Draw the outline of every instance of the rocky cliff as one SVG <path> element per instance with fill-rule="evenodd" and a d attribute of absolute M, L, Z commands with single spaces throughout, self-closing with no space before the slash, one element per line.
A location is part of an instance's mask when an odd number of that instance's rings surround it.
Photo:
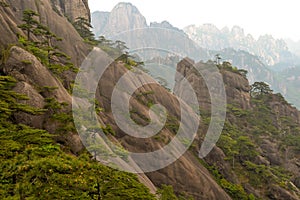
<path fill-rule="evenodd" d="M 76 1 L 68 0 L 52 0 L 51 2 L 54 9 L 65 16 L 72 22 L 77 21 L 75 20 L 79 17 L 83 17 L 89 21 L 91 20 L 89 7 L 88 4 L 88 0 L 80 0 Z"/>
<path fill-rule="evenodd" d="M 139 124 L 147 124 L 149 119 L 148 119 L 149 102 L 153 102 L 150 104 L 162 104 L 168 111 L 168 125 L 163 128 L 156 137 L 144 139 L 138 139 L 128 135 L 117 126 L 111 111 L 110 109 L 112 92 L 121 76 L 123 76 L 128 70 L 119 63 L 113 63 L 106 71 L 100 80 L 97 92 L 100 105 L 107 111 L 100 114 L 104 124 L 111 124 L 116 131 L 118 140 L 121 141 L 122 145 L 131 152 L 149 152 L 160 149 L 165 145 L 167 145 L 174 136 L 174 126 L 176 126 L 176 121 L 180 116 L 180 107 L 176 97 L 171 94 L 164 88 L 157 84 L 151 84 L 145 85 L 136 90 L 130 101 L 131 115 L 132 119 Z M 182 157 L 172 164 L 160 170 L 146 174 L 155 185 L 167 184 L 172 185 L 177 193 L 185 193 L 192 196 L 196 199 L 231 199 L 215 182 L 211 177 L 208 172 L 200 163 L 196 156 L 189 152 L 187 152 Z M 139 83 L 132 84 L 129 76 L 127 81 L 129 86 L 128 90 L 134 89 Z M 149 77 L 140 76 L 138 72 L 136 72 L 139 79 L 142 83 L 149 80 Z"/>
<path fill-rule="evenodd" d="M 89 18 L 89 10 L 87 6 L 87 1 L 76 1 L 76 4 L 72 1 L 57 1 L 43 0 L 42 3 L 38 3 L 32 0 L 26 1 L 6 1 L 8 7 L 0 7 L 0 18 L 2 26 L 0 28 L 2 35 L 0 39 L 0 48 L 6 48 L 10 44 L 16 44 L 18 40 L 17 34 L 23 34 L 23 31 L 16 26 L 20 25 L 22 22 L 23 10 L 29 9 L 33 10 L 40 14 L 39 18 L 41 23 L 49 27 L 51 31 L 55 33 L 59 37 L 65 38 L 61 41 L 56 44 L 67 54 L 72 58 L 72 62 L 79 66 L 84 58 L 88 51 L 88 45 L 84 44 L 83 40 L 65 16 L 71 19 L 74 19 L 79 16 L 83 16 Z"/>
<path fill-rule="evenodd" d="M 14 112 L 7 120 L 19 127 L 8 131 L 1 118 L 1 144 L 7 152 L 0 154 L 1 163 L 6 173 L 1 179 L 1 183 L 10 187 L 0 187 L 0 195 L 26 198 L 33 194 L 40 198 L 40 190 L 25 190 L 22 186 L 28 187 L 52 183 L 49 187 L 45 185 L 45 195 L 56 195 L 54 199 L 67 190 L 75 198 L 81 197 L 86 199 L 124 197 L 124 199 L 152 199 L 156 198 L 134 180 L 131 175 L 118 173 L 102 167 L 89 168 L 97 162 L 87 163 L 92 158 L 83 153 L 84 147 L 74 127 L 71 111 L 71 94 L 68 90 L 75 75 L 74 71 L 68 71 L 68 85 L 58 77 L 62 74 L 54 73 L 50 66 L 20 44 L 10 45 L 17 42 L 16 33 L 24 34 L 17 26 L 21 21 L 21 14 L 24 9 L 32 9 L 40 13 L 40 21 L 64 39 L 59 47 L 71 56 L 73 62 L 79 65 L 90 50 L 67 19 L 48 0 L 41 3 L 34 1 L 10 1 L 7 7 L 0 7 L 0 18 L 3 22 L 0 31 L 4 33 L 0 40 L 2 49 L 0 75 L 13 77 L 17 82 L 13 90 L 25 95 L 30 99 L 19 99 L 23 103 L 44 110 L 37 116 L 25 110 L 16 112 L 15 104 L 6 111 Z M 198 158 L 198 151 L 210 120 L 208 109 L 211 105 L 206 85 L 202 77 L 195 73 L 194 65 L 199 68 L 209 69 L 215 64 L 201 62 L 196 64 L 190 60 L 183 60 L 178 64 L 177 71 L 189 81 L 193 87 L 200 104 L 201 124 L 193 144 L 176 162 L 162 169 L 139 175 L 141 180 L 153 192 L 163 184 L 172 185 L 176 194 L 191 196 L 197 199 L 299 199 L 299 112 L 291 106 L 279 95 L 270 94 L 251 97 L 249 84 L 244 74 L 227 63 L 223 63 L 219 68 L 224 82 L 227 95 L 227 118 L 221 138 L 212 152 L 204 159 Z M 189 128 L 192 122 L 181 117 L 181 107 L 191 111 L 188 101 L 181 104 L 175 95 L 156 83 L 142 84 L 152 79 L 147 75 L 142 76 L 139 70 L 121 61 L 107 63 L 104 52 L 97 48 L 97 58 L 94 62 L 109 64 L 96 88 L 96 95 L 100 128 L 107 131 L 110 140 L 128 151 L 140 153 L 158 150 L 169 144 L 176 135 L 182 120 L 185 128 Z M 121 77 L 129 72 L 134 73 L 126 77 L 120 91 L 124 96 L 128 95 L 123 87 L 134 92 L 130 99 L 130 111 L 126 115 L 140 125 L 145 126 L 149 124 L 151 115 L 149 111 L 153 105 L 162 104 L 168 112 L 166 124 L 156 136 L 147 139 L 132 137 L 117 125 L 111 106 L 112 93 Z M 44 142 L 42 135 L 32 140 L 32 131 L 21 131 L 26 125 L 46 130 L 54 135 L 55 141 L 51 139 L 48 145 L 36 146 L 38 142 Z M 175 91 L 179 94 L 186 94 L 181 85 L 182 77 L 176 79 Z M 154 27 L 172 28 L 168 22 L 151 25 Z M 30 134 L 21 147 L 17 141 L 26 134 Z M 44 158 L 45 153 L 55 152 L 49 160 Z M 160 162 L 157 159 L 154 163 L 143 162 L 140 167 L 147 164 L 153 165 Z M 55 5 L 64 10 L 61 1 L 56 1 Z M 73 156 L 60 158 L 64 151 Z M 156 43 L 163 41 L 156 34 Z M 198 119 L 192 111 L 188 115 Z M 90 169 L 83 173 L 81 167 Z M 33 180 L 39 180 L 38 184 L 32 184 Z M 34 159 L 37 155 L 41 156 L 38 161 Z M 131 81 L 138 76 L 138 82 Z M 79 155 L 80 163 L 74 155 Z M 58 189 L 52 193 L 53 186 Z M 6 138 L 12 138 L 9 144 Z M 141 83 L 142 87 L 134 88 Z M 83 7 L 83 2 L 77 5 Z M 123 98 L 120 105 L 124 105 Z M 133 8 L 131 12 L 137 13 Z M 91 81 L 91 76 L 86 80 Z M 85 180 L 82 176 L 88 176 Z"/>
<path fill-rule="evenodd" d="M 299 161 L 298 146 L 299 133 L 296 127 L 300 127 L 299 118 L 300 111 L 288 104 L 280 94 L 268 94 L 258 97 L 254 97 L 250 95 L 250 86 L 247 79 L 238 71 L 231 67 L 225 66 L 223 62 L 223 66 L 219 66 L 225 86 L 227 97 L 227 113 L 226 120 L 221 137 L 213 151 L 204 159 L 210 166 L 214 166 L 212 169 L 217 171 L 216 177 L 224 182 L 226 180 L 235 184 L 241 185 L 247 193 L 251 193 L 263 199 L 299 199 Z M 201 116 L 206 119 L 206 112 L 210 112 L 211 104 L 210 96 L 203 77 L 198 75 L 197 69 L 211 68 L 214 63 L 195 63 L 189 59 L 185 59 L 178 63 L 177 71 L 186 77 L 195 90 L 200 104 Z M 288 179 L 282 178 L 290 188 L 279 184 L 280 175 L 276 170 L 282 170 L 291 175 Z M 175 87 L 176 93 L 186 93 L 181 88 L 181 79 L 177 77 Z M 242 199 L 242 196 L 236 195 L 237 199 Z M 235 157 L 233 151 L 237 151 Z M 295 142 L 293 145 L 291 139 Z M 240 194 L 244 193 L 240 190 Z"/>
<path fill-rule="evenodd" d="M 212 62 L 204 63 L 205 62 L 194 63 L 196 62 L 187 58 L 178 63 L 177 68 L 177 72 L 178 72 L 186 77 L 193 87 L 198 97 L 200 104 L 201 110 L 210 110 L 211 104 L 210 95 L 206 84 L 205 79 L 201 78 L 201 77 L 197 71 L 199 69 L 213 68 L 216 65 Z M 250 109 L 250 96 L 249 92 L 250 90 L 250 86 L 248 80 L 244 77 L 236 73 L 226 70 L 221 70 L 222 77 L 225 84 L 225 88 L 227 96 L 227 102 L 231 104 L 235 104 L 244 109 Z M 182 85 L 182 79 L 177 76 L 175 82 L 174 92 L 178 94 L 184 93 L 180 86 Z M 208 77 L 208 79 L 214 77 L 214 74 L 210 74 L 211 77 Z"/>

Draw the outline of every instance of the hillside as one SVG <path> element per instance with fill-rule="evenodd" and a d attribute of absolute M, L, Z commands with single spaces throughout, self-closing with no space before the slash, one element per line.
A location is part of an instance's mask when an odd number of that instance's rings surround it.
<path fill-rule="evenodd" d="M 172 57 L 160 61 L 175 65 L 177 73 L 174 77 L 174 93 L 158 83 L 144 71 L 143 56 L 138 56 L 141 60 L 127 52 L 122 41 L 113 41 L 103 38 L 95 40 L 90 30 L 89 8 L 86 1 L 47 1 L 0 1 L 0 18 L 4 25 L 0 27 L 1 38 L 0 77 L 0 199 L 159 199 L 163 200 L 206 199 L 249 199 L 287 199 L 296 200 L 300 199 L 300 153 L 300 113 L 279 94 L 274 94 L 266 83 L 249 84 L 245 70 L 239 70 L 226 61 L 217 65 L 212 61 L 197 63 L 188 58 Z M 203 146 L 211 144 L 211 134 L 207 134 L 211 122 L 216 120 L 218 125 L 223 125 L 223 119 L 214 115 L 216 110 L 226 116 L 223 127 L 212 125 L 212 133 L 222 130 L 220 138 L 209 154 L 203 158 L 199 151 Z M 172 34 L 167 45 L 176 46 L 177 50 L 185 52 L 190 43 L 183 42 L 177 45 Z M 165 39 L 158 34 L 147 31 L 149 36 L 156 38 L 146 45 L 158 45 Z M 170 28 L 184 34 L 166 22 L 152 23 L 151 27 L 159 28 Z M 139 14 L 131 5 L 125 4 L 131 8 L 129 14 L 122 19 L 131 23 L 130 13 Z M 139 23 L 143 27 L 146 23 L 143 17 L 137 16 Z M 255 57 L 251 57 L 251 62 L 260 65 Z M 113 19 L 117 20 L 123 15 L 115 14 Z M 124 3 L 115 8 L 123 10 Z M 101 23 L 108 23 L 109 19 L 104 18 Z M 159 57 L 154 57 L 150 62 L 156 62 Z M 244 55 L 244 52 L 233 52 L 237 55 Z M 243 58 L 238 57 L 236 61 L 242 62 Z M 221 82 L 225 88 L 217 86 Z M 208 80 L 215 84 L 207 85 Z M 171 36 L 165 31 L 165 37 Z M 107 16 L 106 12 L 98 15 Z M 211 100 L 209 96 L 218 97 Z"/>
<path fill-rule="evenodd" d="M 53 1 L 34 2 L 28 1 L 1 2 L 0 17 L 5 26 L 1 26 L 1 36 L 0 97 L 0 141 L 1 145 L 0 152 L 0 169 L 1 173 L 0 182 L 0 199 L 114 199 L 118 198 L 125 199 L 156 199 L 148 188 L 141 184 L 137 176 L 132 174 L 117 171 L 107 167 L 93 160 L 91 155 L 85 150 L 75 130 L 70 112 L 71 104 L 70 84 L 75 73 L 70 64 L 63 59 L 58 59 L 66 53 L 73 56 L 69 59 L 79 66 L 91 46 L 84 43 L 82 39 L 72 25 L 63 15 L 68 15 L 72 18 L 72 12 L 79 14 L 76 10 L 72 10 L 71 5 L 64 2 L 52 6 Z M 39 14 L 40 22 L 50 26 L 50 30 L 63 37 L 62 41 L 58 42 L 60 51 L 65 51 L 56 54 L 55 63 L 47 63 L 43 56 L 46 52 L 41 49 L 37 50 L 38 41 L 44 39 L 39 35 L 32 35 L 34 43 L 25 39 L 25 33 L 17 27 L 22 23 L 22 12 L 31 8 Z M 65 7 L 60 10 L 69 10 L 65 14 L 57 11 L 59 5 Z M 89 15 L 87 11 L 81 7 L 80 12 Z M 81 0 L 78 5 L 84 5 Z M 16 36 L 20 33 L 24 36 Z"/>
<path fill-rule="evenodd" d="M 219 184 L 235 199 L 247 199 L 244 192 L 251 193 L 260 199 L 299 199 L 299 118 L 300 114 L 298 110 L 288 104 L 280 94 L 273 94 L 269 87 L 261 83 L 257 83 L 250 86 L 242 71 L 233 68 L 230 63 L 225 63 L 219 66 L 225 85 L 227 97 L 227 115 L 222 134 L 215 148 L 204 160 L 204 164 L 215 176 Z M 193 63 L 198 68 L 209 68 L 207 65 L 213 64 L 198 63 L 196 64 L 191 61 L 182 60 L 178 65 L 177 70 L 187 78 L 191 82 L 200 102 L 200 110 L 202 110 L 202 118 L 206 128 L 202 129 L 202 134 L 206 132 L 210 119 L 210 109 L 211 103 L 206 86 L 202 77 L 196 75 L 197 71 L 191 67 Z M 180 82 L 177 81 L 175 87 L 176 93 L 184 93 L 180 86 Z M 198 144 L 194 150 L 195 155 L 199 148 Z"/>

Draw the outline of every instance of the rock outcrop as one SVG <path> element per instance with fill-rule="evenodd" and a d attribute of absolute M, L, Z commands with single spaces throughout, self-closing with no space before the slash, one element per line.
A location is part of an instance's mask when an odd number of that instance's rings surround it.
<path fill-rule="evenodd" d="M 0 7 L 0 16 L 1 24 L 0 31 L 2 36 L 0 38 L 0 48 L 2 49 L 6 48 L 10 44 L 16 44 L 18 40 L 17 34 L 23 34 L 22 30 L 18 28 L 18 25 L 22 24 L 23 11 L 27 9 L 33 10 L 40 14 L 39 18 L 40 22 L 46 26 L 59 37 L 63 38 L 63 40 L 57 43 L 61 50 L 67 54 L 71 57 L 72 61 L 75 65 L 79 66 L 88 52 L 89 46 L 83 43 L 83 40 L 65 16 L 66 15 L 77 12 L 76 9 L 81 9 L 80 6 L 73 11 L 72 11 L 71 7 L 68 12 L 60 13 L 56 8 L 60 8 L 62 12 L 65 9 L 61 6 L 67 6 L 66 1 L 61 1 L 54 6 L 50 0 L 43 0 L 42 3 L 37 3 L 36 1 L 32 0 L 25 1 L 21 0 L 14 1 L 7 1 L 8 7 Z M 74 1 L 68 1 L 69 7 L 73 6 Z M 83 15 L 88 17 L 88 8 L 83 12 L 87 14 Z M 87 1 L 75 1 L 80 4 Z"/>
<path fill-rule="evenodd" d="M 210 95 L 208 90 L 204 79 L 197 71 L 197 69 L 207 69 L 215 67 L 215 64 L 211 62 L 205 63 L 201 62 L 197 63 L 187 58 L 179 62 L 177 67 L 177 71 L 185 77 L 190 83 L 193 87 L 198 97 L 200 104 L 202 110 L 209 110 L 211 104 Z M 220 70 L 225 86 L 226 93 L 227 99 L 227 103 L 237 105 L 244 109 L 250 109 L 250 96 L 249 92 L 250 90 L 250 86 L 248 80 L 240 74 L 226 70 Z M 174 89 L 175 93 L 180 94 L 186 92 L 181 89 L 181 81 L 183 80 L 178 77 L 175 81 L 175 85 Z M 213 74 L 211 74 L 211 78 L 213 78 Z"/>
<path fill-rule="evenodd" d="M 65 16 L 72 22 L 77 21 L 75 20 L 79 17 L 83 17 L 89 21 L 91 20 L 90 11 L 88 4 L 88 0 L 75 0 L 77 1 L 69 0 L 52 0 L 51 2 L 55 9 L 57 11 L 61 13 Z"/>
<path fill-rule="evenodd" d="M 255 108 L 258 106 L 250 99 L 254 99 L 250 95 L 250 86 L 248 80 L 240 73 L 232 68 L 223 68 L 224 64 L 219 67 L 225 87 L 227 99 L 227 110 L 226 122 L 239 128 L 233 131 L 239 131 L 237 137 L 242 137 L 244 131 L 245 136 L 251 138 L 255 145 L 252 149 L 260 153 L 251 162 L 260 166 L 276 168 L 277 167 L 287 170 L 291 174 L 291 178 L 289 184 L 292 189 L 288 189 L 277 185 L 268 185 L 265 191 L 261 191 L 242 181 L 234 170 L 237 160 L 227 161 L 229 156 L 224 153 L 229 144 L 225 144 L 222 149 L 217 145 L 205 159 L 208 164 L 215 167 L 226 179 L 233 183 L 242 184 L 246 191 L 253 194 L 263 199 L 299 199 L 299 187 L 294 185 L 299 184 L 299 162 L 300 158 L 295 147 L 287 146 L 285 142 L 289 141 L 289 137 L 296 139 L 297 131 L 291 127 L 299 127 L 300 122 L 299 117 L 300 112 L 285 101 L 281 95 L 277 94 L 270 94 L 265 102 L 261 102 L 263 108 Z M 187 79 L 194 89 L 200 103 L 200 110 L 205 111 L 210 111 L 211 104 L 210 95 L 208 91 L 204 77 L 199 75 L 198 70 L 203 69 L 211 69 L 215 64 L 211 62 L 205 63 L 202 62 L 196 63 L 191 59 L 187 58 L 178 63 L 177 71 Z M 262 119 L 247 118 L 243 119 L 242 115 L 254 115 L 255 112 L 262 112 L 261 110 L 257 111 L 256 109 L 266 109 L 265 116 L 256 116 Z M 178 75 L 176 82 L 174 91 L 178 94 L 183 94 L 186 92 L 181 88 L 182 80 Z M 260 120 L 264 120 L 262 127 L 258 130 L 255 129 Z M 228 127 L 225 125 L 223 134 L 226 136 L 231 135 L 227 131 Z M 268 123 L 272 123 L 273 130 L 269 130 Z M 252 135 L 256 131 L 260 131 L 259 135 Z M 232 113 L 236 111 L 240 113 L 236 116 Z M 253 121 L 259 120 L 255 123 L 248 121 L 249 119 Z M 233 107 L 235 111 L 230 111 Z M 258 139 L 253 138 L 258 137 Z"/>
<path fill-rule="evenodd" d="M 9 54 L 2 70 L 7 75 L 14 77 L 18 82 L 14 90 L 29 97 L 29 99 L 21 102 L 33 106 L 38 109 L 43 109 L 46 104 L 46 99 L 53 98 L 57 102 L 66 104 L 67 106 L 63 112 L 66 112 L 71 109 L 72 100 L 71 96 L 58 79 L 52 75 L 52 73 L 33 55 L 21 48 L 16 46 L 12 46 L 9 51 Z M 16 113 L 15 118 L 17 123 L 22 123 L 36 128 L 45 129 L 51 133 L 55 133 L 59 127 L 57 123 L 51 119 L 51 113 L 45 112 L 44 114 L 36 116 L 24 113 Z M 58 138 L 58 140 L 71 149 L 73 153 L 77 153 L 84 148 L 76 132 L 69 132 L 68 134 Z M 50 92 L 44 91 L 46 87 L 55 89 Z"/>

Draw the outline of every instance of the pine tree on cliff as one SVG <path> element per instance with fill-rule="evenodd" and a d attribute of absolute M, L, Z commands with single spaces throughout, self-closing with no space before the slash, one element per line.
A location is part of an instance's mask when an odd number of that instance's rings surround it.
<path fill-rule="evenodd" d="M 23 12 L 23 16 L 22 20 L 24 23 L 18 26 L 20 28 L 25 31 L 26 31 L 27 35 L 27 39 L 30 41 L 31 41 L 31 34 L 34 34 L 35 31 L 37 31 L 37 29 L 40 24 L 35 18 L 35 17 L 39 16 L 39 14 L 32 10 L 24 10 Z"/>
<path fill-rule="evenodd" d="M 39 44 L 40 48 L 46 51 L 47 53 L 48 64 L 51 64 L 52 59 L 53 61 L 53 56 L 57 56 L 63 58 L 67 58 L 67 56 L 59 50 L 58 46 L 54 45 L 54 42 L 62 41 L 62 38 L 59 37 L 54 33 L 47 27 L 43 25 L 39 25 L 36 32 L 35 31 L 35 35 L 41 37 L 41 41 Z"/>
<path fill-rule="evenodd" d="M 267 83 L 263 82 L 256 82 L 252 85 L 251 86 L 251 90 L 250 92 L 252 97 L 259 97 L 257 96 L 272 94 L 273 90 L 271 90 L 269 85 Z"/>
<path fill-rule="evenodd" d="M 78 17 L 74 23 L 73 24 L 73 25 L 82 38 L 88 41 L 95 41 L 94 35 L 92 31 L 91 32 L 91 28 L 93 28 L 89 21 L 86 18 L 82 17 Z"/>

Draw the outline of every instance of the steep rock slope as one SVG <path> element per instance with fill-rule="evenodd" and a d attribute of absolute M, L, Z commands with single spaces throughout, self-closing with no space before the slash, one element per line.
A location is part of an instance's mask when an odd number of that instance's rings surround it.
<path fill-rule="evenodd" d="M 68 104 L 64 112 L 69 112 L 66 110 L 70 110 L 72 101 L 71 100 L 71 96 L 58 79 L 52 75 L 52 73 L 44 66 L 40 62 L 36 57 L 19 47 L 14 46 L 10 49 L 8 57 L 3 68 L 3 72 L 7 75 L 14 77 L 18 81 L 15 90 L 20 93 L 28 96 L 29 100 L 25 100 L 24 103 L 35 107 L 39 109 L 45 108 L 46 104 L 46 99 L 52 98 L 59 103 Z M 36 128 L 45 129 L 51 133 L 56 133 L 60 127 L 59 123 L 52 120 L 51 118 L 53 113 L 47 112 L 41 116 L 34 116 L 29 114 L 21 113 L 16 113 L 16 121 Z M 76 153 L 84 149 L 76 132 L 70 132 L 66 135 L 58 138 L 58 140 L 71 148 L 72 152 Z M 52 92 L 48 92 L 43 89 L 48 87 L 56 89 Z M 24 64 L 24 60 L 28 61 L 28 64 Z"/>
<path fill-rule="evenodd" d="M 56 11 L 60 12 L 64 15 L 72 22 L 77 21 L 75 20 L 79 17 L 82 17 L 88 20 L 89 22 L 91 19 L 90 14 L 90 10 L 88 4 L 88 0 L 80 0 L 76 1 L 68 0 L 52 0 L 51 2 L 54 7 L 55 7 Z"/>
<path fill-rule="evenodd" d="M 164 88 L 157 84 L 146 84 L 136 90 L 132 96 L 130 102 L 130 117 L 136 122 L 141 125 L 146 125 L 149 121 L 149 106 L 156 104 L 162 104 L 167 110 L 168 114 L 167 125 L 161 130 L 157 136 L 145 139 L 132 137 L 128 135 L 117 126 L 111 110 L 111 101 L 112 93 L 115 88 L 118 81 L 124 74 L 128 73 L 128 69 L 124 68 L 123 63 L 118 62 L 114 62 L 104 73 L 99 83 L 96 98 L 98 99 L 100 106 L 104 110 L 99 114 L 104 125 L 108 124 L 115 130 L 117 139 L 128 151 L 142 153 L 149 152 L 163 148 L 174 136 L 177 130 L 180 116 L 180 108 L 178 100 Z M 185 154 L 172 164 L 164 168 L 154 172 L 146 173 L 150 180 L 157 186 L 164 184 L 172 185 L 176 193 L 190 195 L 197 199 L 232 199 L 218 186 L 209 173 L 201 164 L 195 155 L 190 152 L 186 152 Z M 140 83 L 132 82 L 130 77 L 126 77 L 127 86 L 126 91 L 134 88 Z M 138 78 L 141 83 L 152 79 L 146 75 Z M 131 70 L 134 74 L 135 69 Z M 157 163 L 161 162 L 157 159 Z M 100 55 L 96 57 L 102 57 Z"/>
<path fill-rule="evenodd" d="M 300 112 L 295 108 L 288 104 L 281 95 L 269 93 L 256 96 L 250 93 L 250 87 L 247 79 L 237 70 L 224 64 L 219 66 L 225 85 L 227 96 L 227 113 L 226 120 L 222 134 L 214 150 L 204 159 L 207 163 L 208 167 L 225 190 L 229 192 L 234 199 L 244 199 L 243 191 L 237 192 L 229 189 L 227 181 L 233 184 L 240 185 L 247 194 L 251 193 L 258 198 L 267 199 L 299 199 L 299 174 L 300 170 L 299 165 L 299 129 L 300 125 L 299 116 Z M 203 77 L 199 76 L 193 65 L 197 68 L 205 67 L 209 68 L 213 63 L 195 63 L 189 59 L 185 59 L 178 64 L 177 71 L 186 77 L 193 86 L 197 94 L 201 109 L 203 112 L 201 116 L 204 122 L 209 118 L 205 112 L 210 112 L 210 97 Z M 176 79 L 175 90 L 178 94 L 186 92 L 180 88 L 181 79 Z"/>
<path fill-rule="evenodd" d="M 66 15 L 72 18 L 72 13 L 76 13 L 81 14 L 81 12 L 77 12 L 79 8 L 81 10 L 86 14 L 83 16 L 89 17 L 88 10 L 87 8 L 82 10 L 81 7 L 77 8 L 73 3 L 73 1 L 66 2 L 62 1 L 54 6 L 50 0 L 44 0 L 39 3 L 33 0 L 26 1 L 18 0 L 13 1 L 6 1 L 8 7 L 4 7 L 0 6 L 0 15 L 1 25 L 0 29 L 2 36 L 0 39 L 0 48 L 2 49 L 6 48 L 10 44 L 16 44 L 18 39 L 16 34 L 21 34 L 24 32 L 16 26 L 22 24 L 21 19 L 22 21 L 23 11 L 27 9 L 33 10 L 40 14 L 39 18 L 41 23 L 49 27 L 51 31 L 55 33 L 58 36 L 64 38 L 63 41 L 57 43 L 58 46 L 67 54 L 72 58 L 72 62 L 76 65 L 79 66 L 83 60 L 84 56 L 88 53 L 89 46 L 83 43 L 83 40 L 77 32 L 64 15 Z M 59 12 L 54 8 L 60 8 L 63 13 Z M 66 10 L 64 9 L 65 5 L 66 6 L 70 7 Z M 87 1 L 76 1 L 82 3 Z"/>

